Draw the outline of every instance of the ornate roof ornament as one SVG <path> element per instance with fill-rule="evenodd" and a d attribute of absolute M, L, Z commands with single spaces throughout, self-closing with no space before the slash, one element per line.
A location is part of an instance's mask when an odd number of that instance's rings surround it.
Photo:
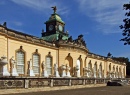
<path fill-rule="evenodd" d="M 57 7 L 56 6 L 52 6 L 54 7 L 50 7 L 54 10 L 54 13 L 56 13 Z"/>

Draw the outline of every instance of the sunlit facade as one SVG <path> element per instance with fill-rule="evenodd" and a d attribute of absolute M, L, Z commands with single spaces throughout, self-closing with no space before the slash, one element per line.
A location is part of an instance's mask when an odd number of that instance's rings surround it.
<path fill-rule="evenodd" d="M 126 75 L 126 64 L 121 62 L 115 61 L 109 57 L 107 57 L 99 55 L 92 53 L 87 49 L 86 44 L 83 38 L 83 35 L 79 35 L 77 39 L 72 39 L 72 36 L 69 37 L 69 35 L 67 31 L 65 31 L 65 24 L 60 17 L 56 12 L 54 8 L 54 12 L 46 22 L 45 21 L 46 27 L 46 32 L 42 30 L 42 37 L 37 37 L 27 34 L 23 33 L 10 29 L 6 27 L 6 24 L 0 25 L 0 57 L 1 55 L 0 68 L 1 72 L 0 73 L 0 77 L 6 76 L 27 77 L 76 77 L 97 78 L 124 78 Z M 3 60 L 6 61 L 3 65 Z"/>

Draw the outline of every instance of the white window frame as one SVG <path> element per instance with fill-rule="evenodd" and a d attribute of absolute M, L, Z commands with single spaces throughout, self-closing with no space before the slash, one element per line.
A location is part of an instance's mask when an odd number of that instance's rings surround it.
<path fill-rule="evenodd" d="M 46 58 L 46 68 L 48 75 L 52 75 L 52 57 L 48 56 Z M 50 59 L 49 61 L 47 60 Z M 50 62 L 50 63 L 49 64 L 49 62 Z"/>
<path fill-rule="evenodd" d="M 17 65 L 16 66 L 18 74 L 24 74 L 24 72 L 25 68 L 24 70 L 25 63 L 24 65 L 25 61 L 25 53 L 22 51 L 17 51 L 16 54 L 17 59 L 16 57 L 17 61 Z M 21 55 L 20 56 L 20 54 L 21 54 Z M 20 58 L 21 57 L 23 58 Z"/>
<path fill-rule="evenodd" d="M 33 59 L 32 57 L 33 61 L 32 60 L 33 63 L 33 70 L 34 74 L 40 74 L 40 58 L 39 54 L 33 54 Z"/>

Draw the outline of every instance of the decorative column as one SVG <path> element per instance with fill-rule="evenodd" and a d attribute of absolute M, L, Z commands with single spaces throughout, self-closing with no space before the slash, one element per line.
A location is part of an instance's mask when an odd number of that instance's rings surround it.
<path fill-rule="evenodd" d="M 17 70 L 16 67 L 16 63 L 17 63 L 13 58 L 15 57 L 13 57 L 10 59 L 11 63 L 11 74 L 12 72 L 11 76 L 18 76 Z"/>
<path fill-rule="evenodd" d="M 58 66 L 56 62 L 54 65 L 54 76 L 56 77 L 60 77 L 58 70 Z"/>
<path fill-rule="evenodd" d="M 45 65 L 44 60 L 42 64 L 43 72 L 43 77 L 48 77 L 49 76 L 46 69 L 46 63 Z"/>
<path fill-rule="evenodd" d="M 67 75 L 65 76 L 70 77 L 71 77 L 70 72 L 71 66 L 70 68 L 67 64 L 66 67 Z"/>
<path fill-rule="evenodd" d="M 8 62 L 6 57 L 4 55 L 2 58 L 1 56 L 0 63 L 0 77 L 6 76 L 10 76 L 10 72 L 9 74 L 7 67 Z"/>
<path fill-rule="evenodd" d="M 35 75 L 32 68 L 32 59 L 30 59 L 30 61 L 28 63 L 28 75 L 31 76 L 35 76 Z"/>
<path fill-rule="evenodd" d="M 79 68 L 80 69 L 79 65 L 76 65 L 75 70 L 76 68 L 76 77 L 81 77 L 80 74 Z"/>
<path fill-rule="evenodd" d="M 66 66 L 64 65 L 61 66 L 62 72 L 62 77 L 66 77 L 66 72 L 65 69 L 66 71 Z"/>

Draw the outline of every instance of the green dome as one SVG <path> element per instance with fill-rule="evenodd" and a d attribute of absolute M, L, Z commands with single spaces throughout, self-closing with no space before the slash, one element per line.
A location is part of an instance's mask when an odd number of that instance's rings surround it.
<path fill-rule="evenodd" d="M 48 21 L 45 22 L 45 23 L 53 21 L 58 21 L 64 24 L 65 24 L 64 21 L 63 22 L 61 18 L 57 13 L 53 13 L 55 14 L 52 14 Z"/>

